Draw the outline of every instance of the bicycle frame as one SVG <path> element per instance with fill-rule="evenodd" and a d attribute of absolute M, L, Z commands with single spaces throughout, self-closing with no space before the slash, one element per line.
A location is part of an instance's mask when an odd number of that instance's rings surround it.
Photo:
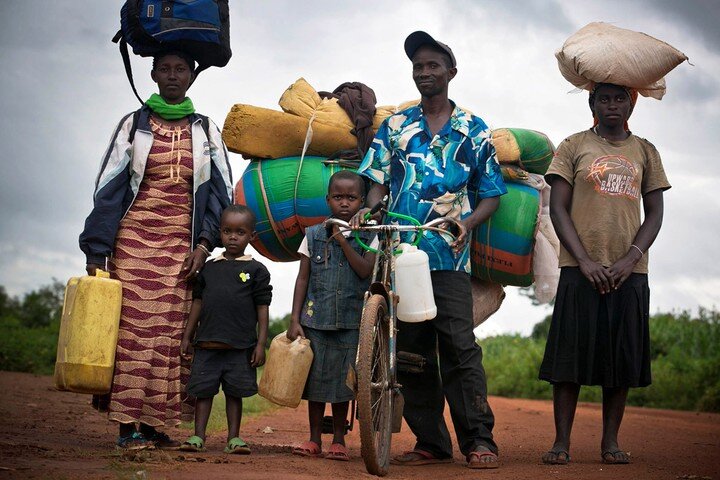
<path fill-rule="evenodd" d="M 362 225 L 355 230 L 351 229 L 349 224 L 339 219 L 331 218 L 326 221 L 326 225 L 337 225 L 341 231 L 347 230 L 360 231 L 368 231 L 377 232 L 380 239 L 381 250 L 377 251 L 370 285 L 364 296 L 364 303 L 374 294 L 380 294 L 385 298 L 388 306 L 390 362 L 389 368 L 391 381 L 390 387 L 394 390 L 402 386 L 396 382 L 396 310 L 398 299 L 393 288 L 394 281 L 392 256 L 398 253 L 393 248 L 393 234 L 397 232 L 406 232 L 411 231 L 419 234 L 415 244 L 419 242 L 424 230 L 430 230 L 453 235 L 437 225 L 449 223 L 455 224 L 463 233 L 464 227 L 456 220 L 449 217 L 439 217 L 423 225 L 411 217 L 382 210 L 389 216 L 413 221 L 416 225 L 380 224 L 376 225 L 370 224 Z M 362 243 L 358 238 L 358 242 L 367 250 L 372 251 L 370 247 Z"/>
<path fill-rule="evenodd" d="M 424 230 L 433 230 L 449 234 L 438 225 L 448 223 L 455 223 L 464 234 L 465 228 L 454 219 L 442 217 L 422 225 L 410 217 L 385 211 L 388 215 L 411 221 L 416 225 L 383 224 L 379 225 L 362 225 L 356 228 L 356 239 L 363 248 L 376 253 L 370 285 L 364 296 L 363 312 L 360 324 L 360 339 L 356 356 L 358 401 L 357 405 L 360 422 L 361 451 L 368 473 L 383 476 L 388 473 L 392 431 L 397 432 L 395 422 L 400 420 L 401 410 L 396 402 L 403 399 L 399 396 L 401 386 L 397 380 L 397 325 L 396 310 L 399 299 L 394 290 L 394 255 L 401 252 L 394 250 L 393 236 L 396 232 L 413 231 L 418 233 L 415 244 L 419 243 Z M 378 232 L 381 250 L 374 250 L 360 241 L 357 231 Z M 351 229 L 348 223 L 338 219 L 333 218 L 326 220 L 326 226 L 337 226 L 340 230 L 331 237 Z M 372 400 L 376 394 L 378 401 Z M 387 345 L 382 341 L 387 338 Z"/>

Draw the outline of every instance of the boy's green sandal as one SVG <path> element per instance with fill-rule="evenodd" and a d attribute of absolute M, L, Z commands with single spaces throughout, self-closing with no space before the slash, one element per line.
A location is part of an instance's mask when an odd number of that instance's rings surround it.
<path fill-rule="evenodd" d="M 179 450 L 183 451 L 192 452 L 201 452 L 205 451 L 203 439 L 198 436 L 193 435 L 180 445 Z"/>
<path fill-rule="evenodd" d="M 250 449 L 246 442 L 239 437 L 233 437 L 228 443 L 224 450 L 225 453 L 230 454 L 237 454 L 246 455 L 251 453 Z"/>

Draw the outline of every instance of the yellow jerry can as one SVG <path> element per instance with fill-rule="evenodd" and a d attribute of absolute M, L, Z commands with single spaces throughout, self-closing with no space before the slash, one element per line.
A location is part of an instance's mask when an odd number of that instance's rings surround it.
<path fill-rule="evenodd" d="M 309 373 L 313 358 L 313 354 L 309 339 L 299 337 L 292 341 L 287 338 L 285 331 L 272 339 L 262 377 L 258 385 L 258 393 L 263 397 L 279 405 L 296 408 L 299 404 Z"/>
<path fill-rule="evenodd" d="M 54 377 L 56 387 L 60 390 L 82 393 L 101 394 L 109 393 L 111 389 L 122 300 L 122 286 L 120 280 L 109 279 L 109 273 L 98 269 L 95 276 L 74 277 L 69 279 L 66 287 L 58 343 Z"/>

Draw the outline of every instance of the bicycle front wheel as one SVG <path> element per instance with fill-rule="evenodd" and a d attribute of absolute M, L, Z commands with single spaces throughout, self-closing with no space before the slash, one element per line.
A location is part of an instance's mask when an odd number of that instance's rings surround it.
<path fill-rule="evenodd" d="M 356 367 L 358 384 L 357 403 L 361 442 L 361 454 L 368 472 L 382 477 L 388 473 L 391 440 L 392 406 L 392 389 L 390 371 L 389 321 L 386 302 L 383 296 L 375 294 L 369 298 L 364 307 L 360 326 L 357 363 Z"/>

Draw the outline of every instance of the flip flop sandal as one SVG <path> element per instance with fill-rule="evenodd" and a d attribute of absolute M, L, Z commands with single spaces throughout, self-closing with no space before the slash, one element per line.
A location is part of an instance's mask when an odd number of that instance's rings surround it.
<path fill-rule="evenodd" d="M 133 432 L 131 435 L 118 437 L 118 439 L 116 443 L 118 448 L 126 450 L 139 450 L 150 449 L 154 448 L 153 443 L 148 440 L 142 433 L 138 432 Z"/>
<path fill-rule="evenodd" d="M 602 458 L 602 462 L 606 464 L 629 464 L 630 462 L 629 458 L 627 459 L 617 457 L 618 454 L 623 454 L 627 457 L 630 457 L 627 453 L 620 450 L 615 451 L 608 451 L 602 452 L 601 456 Z"/>
<path fill-rule="evenodd" d="M 346 446 L 338 443 L 333 443 L 329 449 L 327 454 L 325 456 L 326 459 L 342 461 L 348 461 L 350 460 Z"/>
<path fill-rule="evenodd" d="M 247 455 L 251 453 L 251 451 L 249 447 L 244 440 L 239 437 L 235 437 L 229 440 L 227 445 L 224 449 L 224 453 L 231 454 L 236 454 Z"/>
<path fill-rule="evenodd" d="M 451 463 L 453 458 L 437 458 L 432 453 L 417 449 L 406 451 L 402 454 L 393 458 L 390 463 L 394 465 L 413 466 L 447 463 Z"/>
<path fill-rule="evenodd" d="M 178 450 L 182 451 L 191 452 L 201 452 L 205 451 L 203 439 L 198 436 L 194 435 L 190 437 L 185 441 L 181 444 Z"/>
<path fill-rule="evenodd" d="M 317 457 L 322 455 L 321 447 L 316 442 L 312 441 L 306 441 L 293 449 L 292 454 L 307 457 Z"/>
<path fill-rule="evenodd" d="M 555 459 L 546 459 L 544 455 L 541 461 L 545 464 L 550 465 L 566 465 L 570 463 L 571 458 L 568 452 L 563 450 L 557 451 L 549 450 L 545 455 L 551 454 L 555 455 Z"/>
<path fill-rule="evenodd" d="M 498 468 L 499 464 L 497 455 L 490 451 L 473 451 L 468 454 L 467 459 L 467 467 L 473 469 L 493 469 Z M 486 457 L 491 457 L 495 460 L 491 462 L 483 462 L 482 459 Z"/>

